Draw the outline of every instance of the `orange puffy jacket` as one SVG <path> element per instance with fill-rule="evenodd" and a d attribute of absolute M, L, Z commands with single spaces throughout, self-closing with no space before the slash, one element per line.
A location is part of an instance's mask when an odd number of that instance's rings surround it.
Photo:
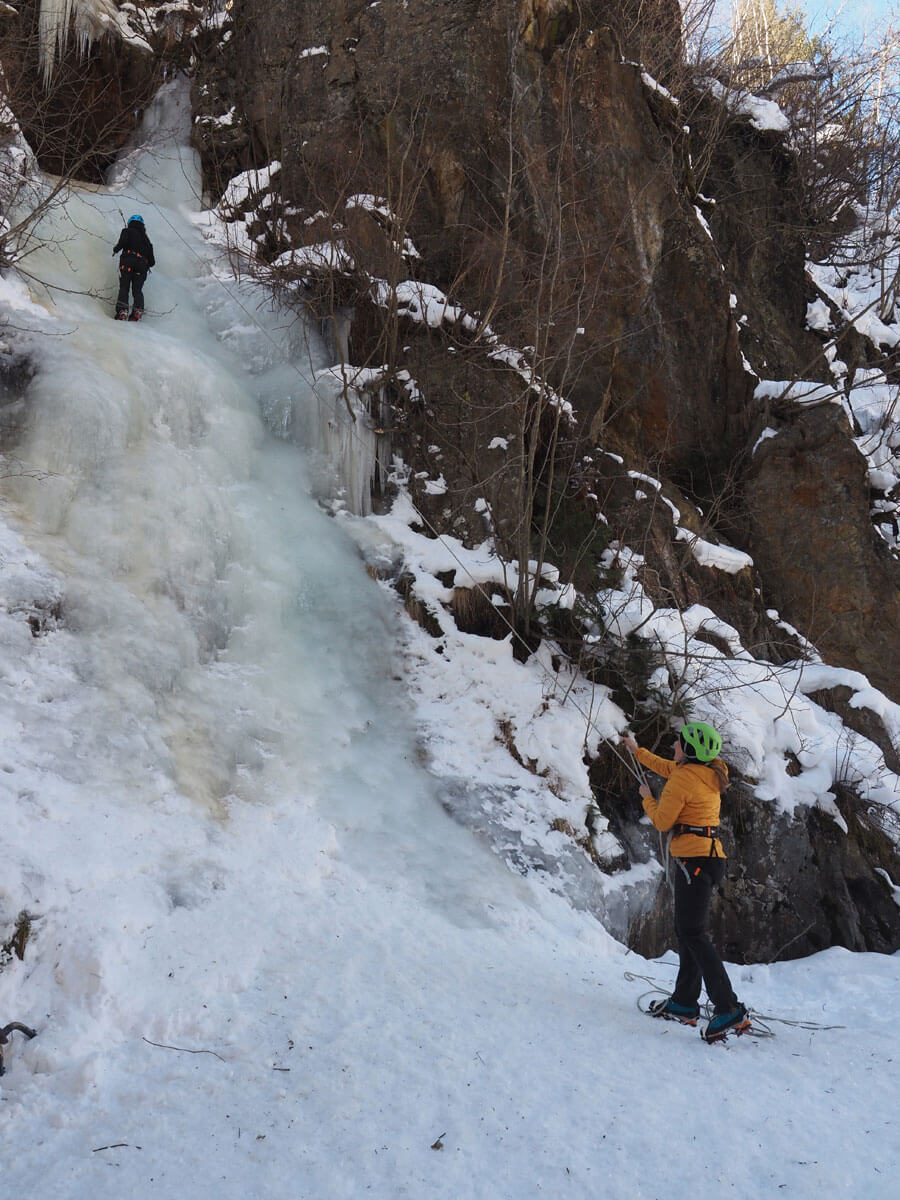
<path fill-rule="evenodd" d="M 688 761 L 679 763 L 661 757 L 639 747 L 635 755 L 638 761 L 655 773 L 667 779 L 658 802 L 651 798 L 643 800 L 643 808 L 658 831 L 667 831 L 680 824 L 702 827 L 716 827 L 719 822 L 721 799 L 716 773 L 711 766 Z M 714 856 L 725 857 L 721 840 L 690 833 L 674 835 L 670 847 L 670 855 L 680 858 Z M 727 777 L 727 767 L 721 759 L 714 760 L 723 767 Z"/>

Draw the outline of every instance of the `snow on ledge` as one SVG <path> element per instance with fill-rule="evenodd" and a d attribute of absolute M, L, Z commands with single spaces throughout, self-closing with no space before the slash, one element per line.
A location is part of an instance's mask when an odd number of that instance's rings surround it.
<path fill-rule="evenodd" d="M 274 160 L 264 167 L 259 169 L 252 169 L 239 173 L 230 180 L 219 203 L 219 208 L 225 208 L 236 209 L 246 202 L 251 195 L 263 192 L 271 186 L 273 176 L 282 170 L 280 160 Z"/>
<path fill-rule="evenodd" d="M 754 399 L 778 399 L 789 400 L 801 405 L 810 405 L 828 402 L 840 405 L 842 397 L 832 384 L 815 381 L 760 380 L 755 389 Z"/>
<path fill-rule="evenodd" d="M 686 528 L 678 526 L 676 530 L 676 540 L 688 542 L 694 557 L 701 565 L 714 568 L 730 574 L 736 574 L 745 569 L 753 566 L 753 559 L 747 554 L 737 549 L 724 544 L 711 543 Z"/>
<path fill-rule="evenodd" d="M 807 305 L 806 324 L 808 329 L 825 333 L 833 332 L 833 326 L 831 312 L 824 300 L 818 298 Z"/>
<path fill-rule="evenodd" d="M 893 900 L 900 908 L 900 886 L 895 885 L 888 872 L 882 868 L 876 866 L 875 873 L 883 877 L 892 893 Z"/>
<path fill-rule="evenodd" d="M 778 436 L 778 430 L 768 425 L 759 436 L 751 452 L 751 456 L 755 454 L 759 447 L 766 441 Z"/>
<path fill-rule="evenodd" d="M 743 91 L 728 89 L 717 80 L 711 77 L 706 77 L 697 81 L 705 87 L 735 115 L 747 118 L 752 126 L 762 132 L 787 132 L 789 128 L 789 120 L 776 102 Z"/>
<path fill-rule="evenodd" d="M 670 102 L 675 106 L 679 106 L 679 100 L 675 97 L 662 85 L 645 70 L 641 70 L 641 80 L 647 88 L 659 94 Z"/>
<path fill-rule="evenodd" d="M 701 565 L 718 569 L 731 574 L 736 574 L 745 568 L 753 566 L 753 560 L 749 555 L 725 544 L 713 543 L 681 525 L 681 513 L 677 506 L 663 494 L 661 482 L 650 475 L 633 470 L 627 470 L 628 477 L 637 481 L 646 482 L 654 488 L 658 497 L 671 511 L 675 532 L 676 540 L 688 542 L 695 559 Z"/>
<path fill-rule="evenodd" d="M 702 211 L 699 206 L 694 205 L 694 211 L 698 221 L 710 240 L 714 242 L 713 234 L 707 221 Z"/>

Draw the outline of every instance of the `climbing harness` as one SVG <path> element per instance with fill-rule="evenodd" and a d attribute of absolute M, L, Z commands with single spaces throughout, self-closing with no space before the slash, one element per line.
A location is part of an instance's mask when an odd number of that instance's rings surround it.
<path fill-rule="evenodd" d="M 675 836 L 679 836 L 683 834 L 690 834 L 710 839 L 710 846 L 709 857 L 714 858 L 719 857 L 716 848 L 716 840 L 719 836 L 719 826 L 694 826 L 681 823 L 677 823 L 673 828 L 673 832 Z"/>
<path fill-rule="evenodd" d="M 676 837 L 686 833 L 694 834 L 706 838 L 716 839 L 719 835 L 719 826 L 703 826 L 703 827 L 678 823 L 673 827 Z"/>

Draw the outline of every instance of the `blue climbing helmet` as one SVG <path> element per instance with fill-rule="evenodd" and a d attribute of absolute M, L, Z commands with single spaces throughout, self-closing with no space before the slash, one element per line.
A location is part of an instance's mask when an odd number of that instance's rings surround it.
<path fill-rule="evenodd" d="M 128 218 L 128 222 L 129 226 L 132 223 L 137 222 L 143 225 L 144 221 L 142 215 L 138 214 L 134 214 Z"/>
<path fill-rule="evenodd" d="M 722 738 L 714 727 L 704 722 L 695 722 L 684 725 L 679 734 L 682 748 L 688 757 L 702 763 L 712 762 L 720 753 L 722 746 Z"/>

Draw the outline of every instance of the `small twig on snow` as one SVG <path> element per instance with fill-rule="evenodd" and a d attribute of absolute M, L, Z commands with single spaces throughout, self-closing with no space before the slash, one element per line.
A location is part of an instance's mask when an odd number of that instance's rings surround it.
<path fill-rule="evenodd" d="M 196 1054 L 209 1054 L 215 1056 L 221 1061 L 227 1061 L 215 1051 L 207 1049 L 192 1049 L 179 1047 L 155 1042 L 143 1036 L 142 1040 L 151 1045 L 159 1048 L 163 1048 L 175 1051 Z"/>

